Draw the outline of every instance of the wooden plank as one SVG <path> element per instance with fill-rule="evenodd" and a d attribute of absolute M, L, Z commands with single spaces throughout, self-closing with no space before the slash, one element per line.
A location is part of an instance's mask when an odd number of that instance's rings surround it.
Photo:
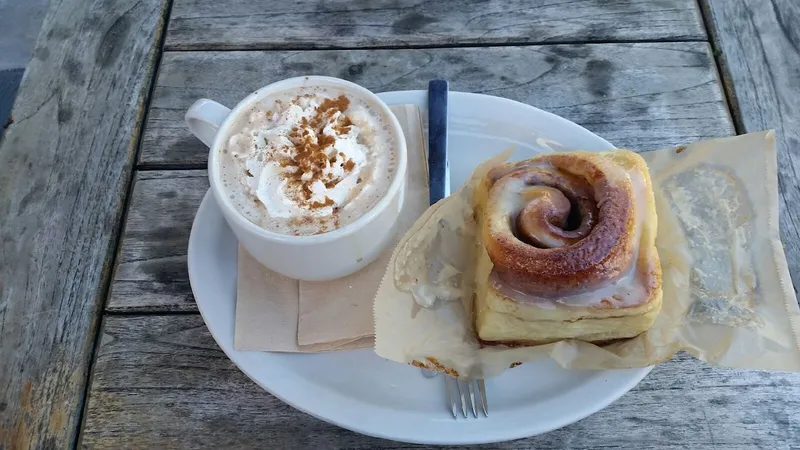
<path fill-rule="evenodd" d="M 113 278 L 113 282 L 107 305 L 108 311 L 197 311 L 189 282 L 186 259 L 189 235 L 194 216 L 208 188 L 208 178 L 205 170 L 191 171 L 146 171 L 137 173 Z"/>
<path fill-rule="evenodd" d="M 110 1 L 63 0 L 52 3 L 45 17 L 39 39 L 12 112 L 15 122 L 7 128 L 0 152 L 0 330 L 0 448 L 67 448 L 74 444 L 83 405 L 87 374 L 129 180 L 145 103 L 154 71 L 166 10 L 166 0 Z"/>
<path fill-rule="evenodd" d="M 95 367 L 82 442 L 86 448 L 281 448 L 407 448 L 411 446 L 359 435 L 327 424 L 289 407 L 261 389 L 238 370 L 217 347 L 198 315 L 107 317 Z M 714 369 L 683 354 L 657 368 L 637 387 L 606 409 L 570 426 L 541 436 L 492 446 L 499 449 L 609 448 L 638 450 L 645 448 L 738 449 L 786 449 L 800 441 L 800 374 Z"/>
<path fill-rule="evenodd" d="M 280 52 L 172 52 L 165 54 L 149 114 L 139 163 L 151 167 L 205 167 L 208 150 L 188 132 L 183 120 L 185 111 L 196 98 L 209 97 L 231 107 L 253 90 L 280 79 L 312 73 L 346 78 L 377 92 L 412 89 L 425 89 L 429 80 L 438 77 L 449 79 L 453 90 L 483 93 L 510 98 L 545 109 L 587 127 L 617 145 L 644 150 L 733 134 L 733 130 L 708 43 L 647 43 L 442 49 Z"/>
<path fill-rule="evenodd" d="M 785 249 L 796 293 L 800 284 L 800 26 L 800 2 L 792 0 L 708 0 L 703 2 L 711 22 L 715 41 L 721 51 L 720 55 L 727 89 L 734 101 L 736 115 L 740 123 L 741 133 L 775 128 L 777 132 L 781 239 Z"/>
<path fill-rule="evenodd" d="M 267 7 L 262 3 L 243 0 L 175 0 L 171 15 L 166 44 L 168 50 L 282 49 L 392 47 L 492 44 L 529 44 L 533 43 L 680 40 L 705 40 L 705 33 L 696 3 L 692 0 L 639 0 L 617 1 L 585 0 L 461 0 L 442 2 L 421 2 L 414 0 L 385 0 L 365 2 L 355 2 L 348 0 L 273 2 Z"/>

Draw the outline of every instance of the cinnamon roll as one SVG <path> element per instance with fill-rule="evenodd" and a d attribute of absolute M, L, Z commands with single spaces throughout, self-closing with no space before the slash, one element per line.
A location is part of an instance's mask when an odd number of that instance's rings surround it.
<path fill-rule="evenodd" d="M 653 192 L 646 163 L 640 156 L 626 149 L 599 153 L 579 152 L 546 154 L 521 162 L 504 164 L 489 171 L 476 188 L 474 206 L 481 248 L 476 274 L 477 288 L 474 306 L 476 332 L 483 342 L 519 345 L 532 345 L 568 339 L 598 342 L 634 337 L 650 328 L 662 306 L 661 269 L 655 242 L 657 220 Z"/>

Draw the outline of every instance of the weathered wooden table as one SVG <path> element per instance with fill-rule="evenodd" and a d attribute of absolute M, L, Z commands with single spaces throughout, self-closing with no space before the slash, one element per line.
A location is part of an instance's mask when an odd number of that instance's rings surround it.
<path fill-rule="evenodd" d="M 276 80 L 302 74 L 326 74 L 350 79 L 375 91 L 423 89 L 432 77 L 448 78 L 453 89 L 503 96 L 541 107 L 587 127 L 617 145 L 644 150 L 768 128 L 778 129 L 781 196 L 781 228 L 792 277 L 800 285 L 800 4 L 795 0 L 593 0 L 326 1 L 258 2 L 239 0 L 62 0 L 51 4 L 0 152 L 0 449 L 35 448 L 406 448 L 412 446 L 366 437 L 323 423 L 280 402 L 247 379 L 219 350 L 196 311 L 187 277 L 186 248 L 192 218 L 207 187 L 205 168 L 207 149 L 188 133 L 181 118 L 195 98 L 208 97 L 232 105 L 250 91 Z M 541 436 L 493 446 L 497 448 L 664 448 L 775 449 L 800 448 L 800 374 L 719 370 L 681 355 L 655 369 L 639 386 L 605 410 L 564 429 Z"/>

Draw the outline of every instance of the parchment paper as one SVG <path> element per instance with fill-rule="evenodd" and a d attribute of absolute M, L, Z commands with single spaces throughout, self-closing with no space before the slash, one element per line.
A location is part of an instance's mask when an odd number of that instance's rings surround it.
<path fill-rule="evenodd" d="M 506 159 L 510 151 L 480 165 L 464 188 L 430 208 L 399 242 L 374 302 L 376 354 L 388 359 L 441 371 L 457 376 L 485 378 L 498 375 L 512 366 L 543 357 L 550 357 L 566 368 L 599 369 L 641 367 L 664 362 L 681 349 L 714 365 L 755 369 L 800 371 L 800 314 L 778 232 L 777 173 L 774 133 L 770 131 L 696 143 L 689 146 L 644 153 L 653 181 L 658 217 L 657 245 L 663 269 L 663 307 L 652 328 L 640 336 L 601 347 L 594 344 L 573 340 L 532 347 L 480 346 L 472 327 L 472 296 L 474 288 L 475 230 L 471 199 L 474 185 L 489 170 Z"/>

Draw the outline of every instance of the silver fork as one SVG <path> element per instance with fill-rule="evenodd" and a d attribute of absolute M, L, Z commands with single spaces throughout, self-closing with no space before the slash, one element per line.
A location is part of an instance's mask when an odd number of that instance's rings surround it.
<path fill-rule="evenodd" d="M 471 380 L 473 379 L 462 380 L 449 376 L 444 376 L 446 388 L 448 395 L 452 413 L 454 418 L 458 419 L 458 410 L 460 409 L 464 418 L 468 418 L 468 409 L 472 410 L 473 417 L 479 417 L 477 404 L 479 399 L 484 416 L 488 417 L 488 404 L 484 379 Z M 425 378 L 433 378 L 439 375 L 439 372 L 422 368 L 421 370 L 422 374 Z M 474 393 L 477 385 L 478 396 Z"/>
<path fill-rule="evenodd" d="M 479 417 L 477 404 L 479 399 L 484 416 L 488 417 L 488 406 L 484 379 L 468 379 L 464 380 L 455 378 L 448 376 L 444 376 L 452 413 L 454 418 L 458 418 L 458 405 L 464 418 L 469 418 L 468 410 L 471 409 L 473 418 Z M 476 396 L 476 389 L 479 394 Z"/>

